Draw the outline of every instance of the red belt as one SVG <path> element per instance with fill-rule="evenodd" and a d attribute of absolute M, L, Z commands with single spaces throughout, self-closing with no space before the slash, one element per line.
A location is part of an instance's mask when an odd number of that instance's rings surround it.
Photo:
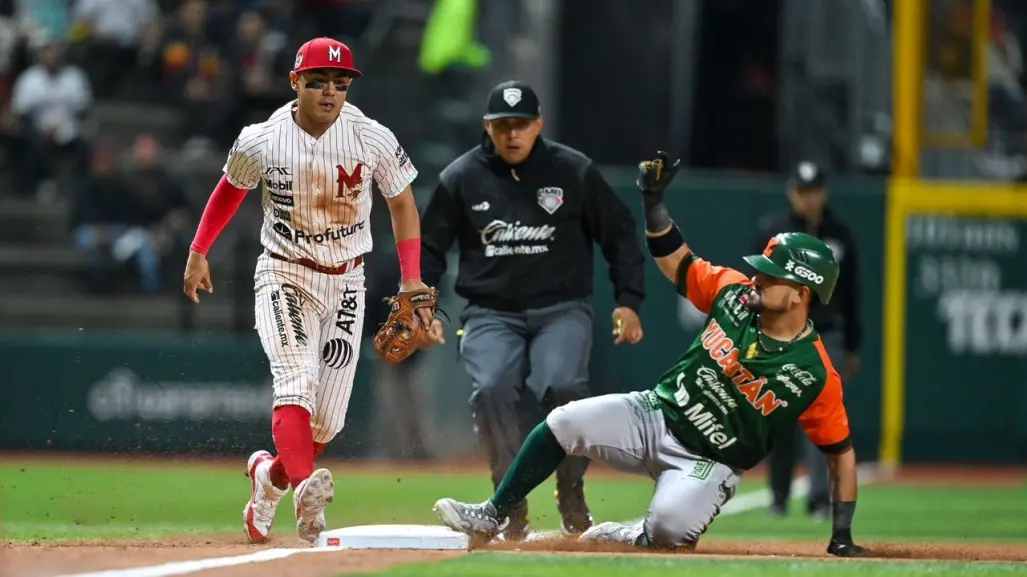
<path fill-rule="evenodd" d="M 269 252 L 269 256 L 274 259 L 303 266 L 324 274 L 335 275 L 350 272 L 363 263 L 363 259 L 362 255 L 355 258 L 337 267 L 327 267 L 319 264 L 310 259 L 305 258 L 297 259 L 289 259 L 283 256 Z"/>

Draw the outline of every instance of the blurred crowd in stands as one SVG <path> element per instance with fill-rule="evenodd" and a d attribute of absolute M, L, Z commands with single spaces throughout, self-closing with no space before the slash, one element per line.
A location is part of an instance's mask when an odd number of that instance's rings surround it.
<path fill-rule="evenodd" d="M 69 204 L 70 241 L 93 265 L 90 287 L 109 291 L 109 270 L 130 268 L 138 289 L 147 292 L 172 291 L 201 207 L 189 191 L 209 189 L 210 183 L 178 169 L 192 160 L 219 161 L 242 126 L 265 117 L 292 96 L 287 79 L 297 46 L 306 39 L 324 34 L 354 43 L 370 25 L 377 2 L 349 0 L 0 0 L 0 196 L 18 196 L 31 202 Z M 1020 40 L 1027 31 L 1027 0 L 993 0 L 988 38 L 987 77 L 989 102 L 988 145 L 972 154 L 987 160 L 988 177 L 1005 180 L 1027 179 L 1027 74 Z M 972 116 L 975 12 L 973 0 L 932 0 L 927 61 L 927 130 L 965 133 Z M 99 102 L 158 106 L 181 111 L 188 122 L 173 124 L 174 137 L 143 132 L 119 141 L 93 117 Z M 766 97 L 776 90 L 757 66 L 748 82 Z M 729 120 L 720 119 L 713 128 L 718 137 L 736 139 Z M 452 122 L 445 120 L 433 132 L 452 132 Z M 750 128 L 754 125 L 740 112 L 735 120 Z M 754 100 L 741 99 L 740 108 L 755 108 Z M 169 155 L 184 162 L 166 162 Z"/>
<path fill-rule="evenodd" d="M 1027 84 L 1027 70 L 1020 38 L 1027 32 L 1027 4 L 1019 0 L 992 0 L 988 21 L 982 24 L 986 34 L 984 79 L 987 95 L 987 143 L 975 154 L 977 165 L 990 180 L 1027 180 L 1027 99 L 1024 88 Z M 965 134 L 970 132 L 979 95 L 976 90 L 978 66 L 976 43 L 979 28 L 979 3 L 971 0 L 935 0 L 930 5 L 925 77 L 925 128 L 929 134 Z"/>
<path fill-rule="evenodd" d="M 161 161 L 165 146 L 153 135 L 143 134 L 130 144 L 105 138 L 102 129 L 90 120 L 97 101 L 172 106 L 184 111 L 190 122 L 181 124 L 175 152 L 185 160 L 224 154 L 241 127 L 281 106 L 292 94 L 287 79 L 298 38 L 326 35 L 345 39 L 357 37 L 371 19 L 365 4 L 337 0 L 0 0 L 0 167 L 8 193 L 45 202 L 70 201 L 74 244 L 94 260 L 93 289 L 102 290 L 108 268 L 131 261 L 138 273 L 142 292 L 159 292 L 161 273 L 163 257 L 186 249 L 197 217 L 183 194 L 184 178 Z"/>

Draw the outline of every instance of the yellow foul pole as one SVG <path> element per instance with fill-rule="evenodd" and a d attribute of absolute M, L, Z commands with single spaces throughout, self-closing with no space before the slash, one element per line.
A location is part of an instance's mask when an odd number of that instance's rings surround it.
<path fill-rule="evenodd" d="M 905 191 L 919 175 L 922 136 L 924 59 L 926 0 L 898 0 L 893 3 L 894 13 L 893 107 L 894 114 L 892 181 L 888 186 L 886 235 L 882 394 L 882 429 L 879 459 L 884 468 L 896 468 L 900 462 L 904 421 L 905 381 L 904 376 L 906 269 L 906 228 Z"/>

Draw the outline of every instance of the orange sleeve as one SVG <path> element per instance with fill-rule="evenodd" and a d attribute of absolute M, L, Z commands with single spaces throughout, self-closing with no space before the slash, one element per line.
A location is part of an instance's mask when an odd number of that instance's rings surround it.
<path fill-rule="evenodd" d="M 843 401 L 842 383 L 839 375 L 828 358 L 822 342 L 819 338 L 815 345 L 827 370 L 827 381 L 824 388 L 816 399 L 799 418 L 799 422 L 814 445 L 828 452 L 838 452 L 848 448 L 850 441 L 850 433 L 848 417 Z"/>
<path fill-rule="evenodd" d="M 683 263 L 686 267 L 684 283 L 679 277 L 678 287 L 679 293 L 687 298 L 699 310 L 704 313 L 709 314 L 714 300 L 721 290 L 732 284 L 751 284 L 751 280 L 739 271 L 727 267 L 715 266 L 703 259 L 691 255 L 690 262 Z"/>

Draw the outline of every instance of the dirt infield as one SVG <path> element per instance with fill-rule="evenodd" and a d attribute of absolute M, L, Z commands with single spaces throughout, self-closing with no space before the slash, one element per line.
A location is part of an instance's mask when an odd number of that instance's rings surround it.
<path fill-rule="evenodd" d="M 246 555 L 274 551 L 273 547 L 246 545 L 241 537 L 211 537 L 206 539 L 135 541 L 90 541 L 38 544 L 5 544 L 0 547 L 0 575 L 7 577 L 54 577 L 86 572 L 156 566 L 168 563 Z M 188 574 L 200 577 L 331 577 L 343 574 L 381 570 L 397 564 L 437 561 L 461 556 L 461 552 L 414 551 L 349 551 L 319 552 L 308 550 L 282 559 L 204 570 Z M 874 559 L 889 560 L 1027 561 L 1027 545 L 978 543 L 955 544 L 893 543 L 866 543 L 875 552 Z M 824 554 L 824 542 L 745 542 L 711 541 L 701 544 L 694 553 L 666 553 L 662 555 L 687 555 L 734 559 L 784 558 L 834 559 Z M 658 555 L 624 547 L 608 546 L 583 547 L 578 542 L 557 540 L 498 546 L 487 548 L 506 552 L 570 554 Z M 298 547 L 298 541 L 279 539 L 274 547 Z"/>
<path fill-rule="evenodd" d="M 106 570 L 152 567 L 168 563 L 183 562 L 247 555 L 272 550 L 272 547 L 247 545 L 242 537 L 212 537 L 207 539 L 136 541 L 86 541 L 74 543 L 32 544 L 6 544 L 0 547 L 0 575 L 7 577 L 51 577 Z M 330 577 L 337 575 L 381 570 L 400 563 L 425 562 L 450 558 L 463 553 L 428 551 L 374 551 L 316 552 L 312 550 L 281 559 L 199 571 L 188 575 L 228 577 Z M 279 540 L 278 547 L 299 547 L 298 543 L 284 543 Z"/>
<path fill-rule="evenodd" d="M 156 566 L 169 563 L 250 555 L 293 549 L 304 549 L 287 557 L 190 573 L 195 576 L 296 577 L 331 577 L 336 575 L 380 570 L 396 564 L 435 561 L 459 556 L 464 553 L 421 551 L 372 551 L 320 552 L 309 549 L 295 537 L 279 537 L 270 545 L 257 546 L 246 544 L 243 535 L 221 535 L 202 538 L 143 540 L 108 540 L 49 543 L 0 543 L 0 577 L 53 577 L 87 572 Z M 967 543 L 890 543 L 868 543 L 878 559 L 909 560 L 1000 561 L 1027 562 L 1027 544 Z M 1024 469 L 961 467 L 907 467 L 895 472 L 881 471 L 875 482 L 991 486 L 1027 483 L 1027 473 Z M 739 541 L 712 540 L 702 543 L 692 555 L 754 559 L 766 557 L 808 558 L 827 559 L 823 542 Z M 166 465 L 170 462 L 187 467 L 226 467 L 238 470 L 238 460 L 93 457 L 70 455 L 58 459 L 64 463 L 116 463 L 120 466 Z M 398 470 L 424 472 L 439 470 L 451 473 L 460 470 L 472 474 L 487 475 L 481 462 L 435 463 L 425 466 L 390 463 L 359 463 L 341 461 L 329 465 L 336 471 Z M 493 547 L 489 549 L 516 552 L 545 552 L 561 554 L 606 554 L 629 555 L 652 554 L 624 548 L 584 548 L 577 542 L 556 540 Z M 55 462 L 56 455 L 0 455 L 0 461 L 24 463 L 35 461 Z M 763 478 L 764 471 L 757 469 L 747 474 L 747 478 Z M 616 475 L 597 467 L 590 475 Z"/>
<path fill-rule="evenodd" d="M 874 551 L 872 558 L 884 560 L 1002 561 L 1027 561 L 1027 544 L 991 543 L 908 543 L 894 542 L 880 543 L 868 542 L 862 544 Z M 755 559 L 764 557 L 811 558 L 815 559 L 834 558 L 826 554 L 826 542 L 772 541 L 733 541 L 711 540 L 701 543 L 693 553 L 664 553 L 668 555 L 691 555 Z M 635 554 L 650 554 L 627 546 L 609 545 L 591 545 L 584 548 L 580 542 L 555 540 L 523 543 L 515 545 L 498 545 L 489 549 L 526 552 L 593 553 Z"/>

